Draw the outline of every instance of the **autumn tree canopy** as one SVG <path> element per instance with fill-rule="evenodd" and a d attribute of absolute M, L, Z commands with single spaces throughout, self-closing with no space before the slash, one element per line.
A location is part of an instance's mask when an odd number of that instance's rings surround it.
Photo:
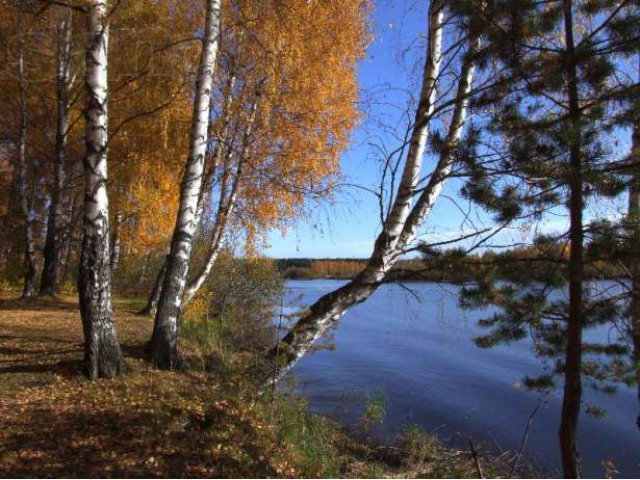
<path fill-rule="evenodd" d="M 231 227 L 252 251 L 273 227 L 283 228 L 305 213 L 306 200 L 328 197 L 339 176 L 339 155 L 346 147 L 358 119 L 356 65 L 367 47 L 367 1 L 345 2 L 251 2 L 222 2 L 225 29 L 221 36 L 221 55 L 214 79 L 211 154 L 219 143 L 219 167 L 210 169 L 203 232 L 210 232 L 219 206 L 228 195 L 238 173 L 239 151 L 244 151 L 234 203 L 222 235 Z M 110 17 L 109 99 L 111 232 L 124 257 L 165 250 L 168 244 L 177 207 L 177 190 L 183 167 L 182 154 L 187 149 L 202 7 L 200 0 L 132 0 L 114 10 Z M 56 103 L 56 57 L 58 20 L 62 6 L 27 1 L 24 8 L 7 4 L 2 32 L 4 45 L 11 47 L 21 17 L 25 28 L 27 76 L 44 71 L 26 82 L 29 111 L 27 170 L 34 212 L 33 225 L 37 244 L 43 243 L 54 168 L 37 168 L 54 158 Z M 71 2 L 72 28 L 69 91 L 69 126 L 65 167 L 65 230 L 60 263 L 72 264 L 77 252 L 79 207 L 82 202 L 80 168 L 83 145 L 83 114 L 84 2 Z M 16 189 L 16 171 L 13 159 L 19 124 L 15 48 L 5 48 L 1 92 L 10 108 L 1 113 L 3 136 L 3 180 L 6 190 Z M 4 195 L 3 222 L 16 231 L 7 235 L 7 244 L 17 252 L 22 246 L 16 239 L 24 221 L 14 194 L 12 208 Z M 2 265 L 19 275 L 21 262 L 13 259 Z M 250 135 L 246 131 L 253 102 L 256 110 Z M 222 115 L 227 95 L 230 99 L 227 115 Z M 339 36 L 326 36 L 327 31 L 342 32 Z"/>

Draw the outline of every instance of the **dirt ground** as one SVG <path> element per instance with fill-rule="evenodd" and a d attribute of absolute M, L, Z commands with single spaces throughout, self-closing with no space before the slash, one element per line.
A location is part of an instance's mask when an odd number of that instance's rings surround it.
<path fill-rule="evenodd" d="M 77 305 L 72 297 L 22 302 L 3 295 L 0 302 L 0 477 L 225 477 L 286 476 L 295 474 L 287 464 L 273 455 L 269 437 L 259 431 L 265 428 L 250 410 L 241 410 L 220 395 L 215 384 L 208 381 L 204 374 L 163 372 L 155 370 L 143 359 L 143 347 L 151 332 L 153 320 L 135 315 L 136 302 L 116 301 L 114 305 L 116 325 L 129 370 L 128 375 L 115 380 L 86 381 L 79 370 L 82 353 L 82 329 Z"/>

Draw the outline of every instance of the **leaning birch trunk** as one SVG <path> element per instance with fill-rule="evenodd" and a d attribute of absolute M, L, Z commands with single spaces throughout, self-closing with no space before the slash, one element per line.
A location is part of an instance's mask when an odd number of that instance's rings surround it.
<path fill-rule="evenodd" d="M 204 177 L 197 209 L 196 221 L 197 229 L 194 238 L 199 237 L 203 225 L 201 220 L 207 203 L 207 196 L 213 184 L 223 151 L 224 134 L 228 134 L 229 120 L 233 98 L 233 86 L 235 82 L 235 76 L 229 78 L 224 102 L 221 134 L 209 134 L 211 138 L 216 138 L 215 148 L 205 163 Z M 189 283 L 186 289 L 183 306 L 190 302 L 206 279 L 210 270 L 218 257 L 220 244 L 217 233 L 220 225 L 220 208 L 217 215 L 214 231 L 212 237 L 210 250 L 203 270 L 197 275 L 196 279 Z M 160 281 L 160 285 L 156 283 L 145 308 L 138 313 L 155 317 L 166 270 L 166 259 L 158 274 L 156 282 Z M 220 207 L 222 206 L 223 196 L 226 191 L 226 180 L 223 180 L 220 197 Z M 227 178 L 227 170 L 223 171 L 223 178 Z M 225 162 L 225 170 L 228 162 Z M 226 155 L 228 161 L 230 156 Z"/>
<path fill-rule="evenodd" d="M 63 193 L 65 186 L 65 167 L 66 151 L 69 127 L 69 104 L 68 95 L 70 75 L 71 36 L 72 32 L 71 19 L 71 9 L 61 7 L 57 51 L 56 93 L 57 99 L 57 116 L 55 154 L 55 165 L 54 182 L 51 189 L 50 197 L 51 201 L 48 214 L 47 233 L 44 249 L 44 261 L 40 289 L 40 295 L 53 295 L 57 293 L 57 274 L 59 270 L 64 211 L 63 202 Z"/>
<path fill-rule="evenodd" d="M 248 125 L 243 136 L 242 149 L 234 176 L 230 192 L 226 195 L 226 186 L 222 187 L 220 195 L 220 202 L 218 208 L 209 251 L 204 266 L 192 282 L 190 282 L 186 289 L 184 303 L 190 302 L 203 285 L 209 276 L 218 257 L 229 219 L 232 214 L 235 207 L 238 191 L 244 171 L 244 166 L 246 159 L 246 153 L 256 119 L 257 109 L 257 102 L 254 102 L 252 106 Z M 225 171 L 224 175 L 229 174 Z"/>
<path fill-rule="evenodd" d="M 212 184 L 221 151 L 220 140 L 218 140 L 214 151 L 205 170 L 202 190 L 198 201 L 197 212 L 195 221 L 197 228 L 194 238 L 199 236 L 202 225 L 201 221 L 205 208 L 207 199 L 206 198 L 209 187 Z M 166 271 L 168 254 L 167 254 L 156 276 L 153 288 L 149 296 L 147 303 L 143 309 L 138 312 L 139 315 L 155 317 L 161 293 Z M 191 296 L 187 296 L 184 305 L 193 298 Z M 191 289 L 191 283 L 187 290 Z"/>
<path fill-rule="evenodd" d="M 184 304 L 189 303 L 204 284 L 210 274 L 217 259 L 220 251 L 229 216 L 231 215 L 235 205 L 237 180 L 234 184 L 234 190 L 227 203 L 225 208 L 218 210 L 214 228 L 212 235 L 209 251 L 203 267 L 198 274 L 188 285 L 185 292 Z"/>
<path fill-rule="evenodd" d="M 24 37 L 20 33 L 19 44 L 18 73 L 18 80 L 20 103 L 20 132 L 17 146 L 18 154 L 18 183 L 21 211 L 24 218 L 24 263 L 25 271 L 22 298 L 29 298 L 34 295 L 36 287 L 36 270 L 35 245 L 33 229 L 34 215 L 30 199 L 28 182 L 26 149 L 28 122 L 28 110 L 26 86 L 25 55 Z"/>
<path fill-rule="evenodd" d="M 153 361 L 158 368 L 172 369 L 179 361 L 177 348 L 179 320 L 184 290 L 186 285 L 194 235 L 197 228 L 197 211 L 202 188 L 210 118 L 210 99 L 214 72 L 218 51 L 221 17 L 221 7 L 220 0 L 207 0 L 206 17 L 202 52 L 199 64 L 194 104 L 189 153 L 181 187 L 180 202 L 165 275 L 151 342 Z"/>
<path fill-rule="evenodd" d="M 263 379 L 267 385 L 281 379 L 327 330 L 341 318 L 349 308 L 366 300 L 380 285 L 407 245 L 411 241 L 433 205 L 446 180 L 453 162 L 453 150 L 460 137 L 466 116 L 467 100 L 473 79 L 473 60 L 470 53 L 463 63 L 452 120 L 447 137 L 447 145 L 429 182 L 413 207 L 412 200 L 418 193 L 418 184 L 431 116 L 433 112 L 436 88 L 442 58 L 441 49 L 444 12 L 442 1 L 433 1 L 430 6 L 429 19 L 429 41 L 421 94 L 409 151 L 397 197 L 380 234 L 376 240 L 373 253 L 363 271 L 346 285 L 324 296 L 311 306 L 288 333 L 270 352 L 268 357 L 275 362 L 275 370 Z"/>
<path fill-rule="evenodd" d="M 217 216 L 217 217 L 208 254 L 203 267 L 194 280 L 189 283 L 186 289 L 184 297 L 184 305 L 188 304 L 195 296 L 207 279 L 218 257 L 222 243 L 223 233 L 225 229 L 227 221 L 227 216 Z"/>
<path fill-rule="evenodd" d="M 92 0 L 87 15 L 86 80 L 88 103 L 86 107 L 86 155 L 84 161 L 85 185 L 83 235 L 78 281 L 78 288 L 85 343 L 85 369 L 89 378 L 113 377 L 124 372 L 125 366 L 112 318 L 110 274 L 109 220 L 107 186 L 107 156 L 108 134 L 107 98 L 108 48 L 109 31 L 106 0 Z"/>
<path fill-rule="evenodd" d="M 628 221 L 631 231 L 629 236 L 633 245 L 631 249 L 634 254 L 631 260 L 631 298 L 629 310 L 631 326 L 631 333 L 633 344 L 633 361 L 635 365 L 637 389 L 637 396 L 640 401 L 640 258 L 637 254 L 640 250 L 640 119 L 635 120 L 632 138 L 631 161 L 632 174 L 629 191 Z"/>
<path fill-rule="evenodd" d="M 196 219 L 197 230 L 194 238 L 198 237 L 201 231 L 203 225 L 201 221 L 207 202 L 207 196 L 213 184 L 219 163 L 219 159 L 223 149 L 221 145 L 223 140 L 223 135 L 214 135 L 212 131 L 208 134 L 210 138 L 216 138 L 216 144 L 214 150 L 205 160 L 205 167 L 202 187 L 198 204 Z M 225 98 L 223 109 L 223 126 L 222 131 L 226 133 L 229 120 L 231 106 L 233 99 L 233 86 L 236 78 L 232 76 L 228 81 L 228 89 Z M 210 127 L 212 126 L 210 121 Z"/>

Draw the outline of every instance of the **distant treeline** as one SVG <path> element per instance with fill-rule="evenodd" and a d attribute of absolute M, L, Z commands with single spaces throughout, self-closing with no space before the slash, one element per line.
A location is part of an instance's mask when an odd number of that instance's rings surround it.
<path fill-rule="evenodd" d="M 276 260 L 278 270 L 286 279 L 318 279 L 322 278 L 337 279 L 352 279 L 366 266 L 367 259 L 339 258 L 332 259 L 326 258 L 322 259 L 304 258 L 286 258 Z M 404 280 L 413 281 L 440 281 L 454 283 L 461 283 L 472 279 L 469 275 L 462 275 L 463 272 L 451 265 L 442 265 L 440 260 L 437 265 L 419 258 L 399 260 L 391 271 L 387 280 L 392 282 Z"/>
<path fill-rule="evenodd" d="M 420 257 L 398 261 L 391 271 L 386 281 L 425 281 L 455 283 L 464 283 L 474 281 L 486 276 L 498 277 L 503 280 L 516 282 L 533 278 L 543 280 L 551 276 L 563 275 L 569 255 L 569 247 L 529 246 L 514 248 L 500 252 L 491 251 L 469 254 L 457 249 L 427 251 Z M 326 278 L 349 279 L 354 277 L 366 266 L 366 259 L 342 258 L 285 258 L 276 260 L 277 269 L 287 279 L 311 279 Z M 586 266 L 586 277 L 590 279 L 602 279 L 621 278 L 627 276 L 623 265 L 609 258 L 603 259 L 587 248 L 587 256 L 591 257 Z"/>
<path fill-rule="evenodd" d="M 321 259 L 305 258 L 285 258 L 276 260 L 277 269 L 285 278 L 296 279 L 335 278 L 352 278 L 360 272 L 366 264 L 367 259 L 340 258 L 325 258 Z"/>

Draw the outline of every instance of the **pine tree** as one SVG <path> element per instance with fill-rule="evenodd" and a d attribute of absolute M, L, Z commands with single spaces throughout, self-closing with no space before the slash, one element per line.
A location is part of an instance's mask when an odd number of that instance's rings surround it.
<path fill-rule="evenodd" d="M 633 362 L 636 370 L 635 381 L 637 385 L 638 396 L 640 400 L 640 102 L 638 92 L 635 96 L 631 96 L 631 119 L 633 131 L 630 157 L 631 179 L 630 177 L 628 196 L 629 196 L 627 222 L 627 229 L 630 242 L 626 251 L 630 253 L 630 257 L 626 263 L 630 267 L 631 281 L 631 297 L 629 308 L 630 335 L 632 339 L 633 349 Z M 640 71 L 637 80 L 640 82 Z"/>
<path fill-rule="evenodd" d="M 569 227 L 563 234 L 538 238 L 539 261 L 545 265 L 542 276 L 523 279 L 519 284 L 497 284 L 495 276 L 487 274 L 463 294 L 466 306 L 498 305 L 500 312 L 480 323 L 492 331 L 477 341 L 483 346 L 520 340 L 532 331 L 537 353 L 557 360 L 555 374 L 564 379 L 563 403 L 559 436 L 563 475 L 571 479 L 581 476 L 577 442 L 578 419 L 582 403 L 582 376 L 586 374 L 598 382 L 621 369 L 620 357 L 608 362 L 594 361 L 590 354 L 608 353 L 618 357 L 625 352 L 622 344 L 596 345 L 583 342 L 583 330 L 618 319 L 622 313 L 615 297 L 608 295 L 588 295 L 584 288 L 585 270 L 591 261 L 585 254 L 585 244 L 592 229 L 585 220 L 589 198 L 599 195 L 616 196 L 622 191 L 625 182 L 617 172 L 624 158 L 611 146 L 610 137 L 616 134 L 616 106 L 626 90 L 610 81 L 621 67 L 619 59 L 637 49 L 631 29 L 626 27 L 637 13 L 631 6 L 623 8 L 616 2 L 590 2 L 571 0 L 541 2 L 504 0 L 491 3 L 484 21 L 490 47 L 488 58 L 501 70 L 504 80 L 485 93 L 477 104 L 489 107 L 490 118 L 467 137 L 461 158 L 470 179 L 462 191 L 467 197 L 493 212 L 499 222 L 542 218 L 546 212 L 567 212 Z M 553 377 L 528 380 L 529 386 L 551 386 Z M 566 297 L 557 292 L 566 286 Z"/>

